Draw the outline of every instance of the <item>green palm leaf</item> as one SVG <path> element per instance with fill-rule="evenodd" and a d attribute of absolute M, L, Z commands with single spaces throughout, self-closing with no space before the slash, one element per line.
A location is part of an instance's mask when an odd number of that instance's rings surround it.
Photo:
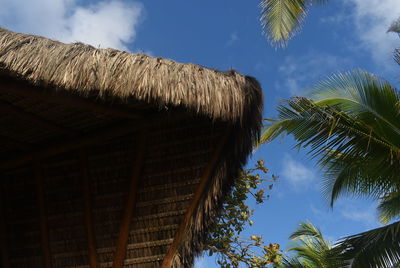
<path fill-rule="evenodd" d="M 394 191 L 388 194 L 387 194 L 381 198 L 381 201 L 378 207 L 378 211 L 380 215 L 380 220 L 381 222 L 386 224 L 391 221 L 399 217 L 400 213 L 400 189 L 396 190 L 398 191 Z"/>
<path fill-rule="evenodd" d="M 344 258 L 352 262 L 351 268 L 394 267 L 400 263 L 400 222 L 395 222 L 395 223 L 379 228 L 347 237 L 341 240 L 337 245 L 343 252 Z"/>
<path fill-rule="evenodd" d="M 269 120 L 269 124 L 261 137 L 261 142 L 265 142 L 285 133 L 293 135 L 299 147 L 307 147 L 312 157 L 316 157 L 325 174 L 324 191 L 330 196 L 331 204 L 342 194 L 363 195 L 377 199 L 380 203 L 378 209 L 382 221 L 386 222 L 400 217 L 400 96 L 397 90 L 385 81 L 373 75 L 360 71 L 336 75 L 318 84 L 316 90 L 311 99 L 298 97 L 290 99 L 278 107 L 278 118 Z M 330 252 L 339 252 L 347 261 L 351 261 L 351 267 L 391 267 L 400 263 L 400 222 L 342 239 Z"/>
<path fill-rule="evenodd" d="M 278 118 L 270 120 L 269 124 L 261 137 L 261 143 L 265 142 L 285 133 L 292 134 L 300 147 L 308 147 L 311 155 L 317 158 L 326 176 L 324 190 L 330 197 L 332 205 L 340 194 L 349 193 L 357 195 L 363 194 L 377 199 L 386 194 L 400 189 L 400 174 L 396 171 L 400 169 L 400 116 L 398 106 L 400 97 L 396 90 L 387 83 L 372 75 L 358 71 L 351 73 L 337 75 L 317 85 L 318 92 L 313 95 L 313 100 L 300 97 L 296 97 L 287 101 L 278 107 Z"/>
<path fill-rule="evenodd" d="M 274 44 L 278 46 L 285 46 L 290 38 L 300 30 L 304 18 L 307 12 L 309 6 L 315 3 L 325 3 L 327 0 L 262 0 L 261 5 L 262 9 L 261 20 L 264 33 L 270 40 Z"/>
<path fill-rule="evenodd" d="M 332 106 L 336 105 L 347 114 L 368 125 L 372 128 L 376 134 L 397 145 L 397 149 L 400 148 L 400 141 L 398 138 L 400 135 L 400 117 L 397 105 L 400 99 L 399 94 L 389 83 L 371 74 L 361 71 L 355 71 L 344 74 L 338 74 L 333 76 L 328 79 L 317 84 L 314 93 L 311 97 L 314 102 L 321 106 L 328 105 Z"/>
<path fill-rule="evenodd" d="M 348 262 L 343 260 L 340 254 L 329 242 L 325 240 L 320 230 L 310 223 L 300 223 L 299 227 L 294 231 L 290 237 L 293 241 L 294 246 L 288 249 L 297 255 L 294 257 L 285 257 L 283 263 L 282 267 L 292 267 L 294 268 L 299 267 L 312 268 L 316 267 L 327 268 L 340 268 L 347 267 Z"/>

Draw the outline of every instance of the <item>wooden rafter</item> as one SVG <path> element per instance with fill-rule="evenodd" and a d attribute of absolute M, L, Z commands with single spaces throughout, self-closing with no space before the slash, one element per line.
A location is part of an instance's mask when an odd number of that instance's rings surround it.
<path fill-rule="evenodd" d="M 142 131 L 137 138 L 136 145 L 136 155 L 135 160 L 132 171 L 131 177 L 131 181 L 129 189 L 128 195 L 124 209 L 123 219 L 121 223 L 120 228 L 118 239 L 116 245 L 116 250 L 113 264 L 112 268 L 121 268 L 123 267 L 127 249 L 128 240 L 129 236 L 130 226 L 136 205 L 136 199 L 141 173 L 143 166 L 145 157 L 146 145 L 146 132 Z"/>
<path fill-rule="evenodd" d="M 4 193 L 2 188 L 0 185 L 0 250 L 1 256 L 0 254 L 1 262 L 1 267 L 6 268 L 10 268 L 9 257 L 8 250 L 7 235 L 6 216 L 4 210 L 5 207 L 4 202 Z"/>
<path fill-rule="evenodd" d="M 98 259 L 96 249 L 95 237 L 94 232 L 94 226 L 92 212 L 92 204 L 89 178 L 87 154 L 85 150 L 81 150 L 79 154 L 79 164 L 81 179 L 83 185 L 84 205 L 84 217 L 85 227 L 88 245 L 88 250 L 89 262 L 90 268 L 95 268 L 99 267 L 98 263 Z"/>
<path fill-rule="evenodd" d="M 166 254 L 162 263 L 161 268 L 170 268 L 174 257 L 188 229 L 191 220 L 198 206 L 200 201 L 204 194 L 209 184 L 214 170 L 220 158 L 226 143 L 232 130 L 228 128 L 216 148 L 212 156 L 201 177 L 200 182 L 190 203 L 173 241 Z"/>
<path fill-rule="evenodd" d="M 142 114 L 135 112 L 130 111 L 119 107 L 112 107 L 102 104 L 93 102 L 87 99 L 61 92 L 61 90 L 53 89 L 46 91 L 42 89 L 32 86 L 30 86 L 25 83 L 20 82 L 16 82 L 8 78 L 4 77 L 0 77 L 1 81 L 0 86 L 0 92 L 3 92 L 11 94 L 34 99 L 39 100 L 46 102 L 64 105 L 86 111 L 89 111 L 95 114 L 111 115 L 124 118 L 141 118 Z"/>
<path fill-rule="evenodd" d="M 65 127 L 45 119 L 37 115 L 28 112 L 16 106 L 3 101 L 0 101 L 0 112 L 8 114 L 11 114 L 25 121 L 25 123 L 30 122 L 37 126 L 41 128 L 44 128 L 51 131 L 55 131 L 59 133 L 61 133 L 72 136 L 76 134 L 74 131 Z"/>
<path fill-rule="evenodd" d="M 108 126 L 100 130 L 82 136 L 77 138 L 62 142 L 57 144 L 33 151 L 20 154 L 8 160 L 0 162 L 0 170 L 5 170 L 14 168 L 31 162 L 36 159 L 37 160 L 45 158 L 66 152 L 71 151 L 95 144 L 102 141 L 126 135 L 133 132 L 161 123 L 166 120 L 167 115 L 165 116 L 158 115 L 142 119 L 132 122 L 128 122 L 115 126 Z M 179 119 L 179 116 L 174 119 Z"/>
<path fill-rule="evenodd" d="M 41 246 L 43 262 L 43 268 L 52 268 L 51 256 L 49 242 L 49 236 L 47 218 L 47 213 L 43 185 L 43 177 L 44 175 L 43 166 L 40 162 L 36 162 L 34 167 L 35 171 L 34 172 L 36 179 L 36 186 L 37 200 L 39 211 L 40 224 Z"/>

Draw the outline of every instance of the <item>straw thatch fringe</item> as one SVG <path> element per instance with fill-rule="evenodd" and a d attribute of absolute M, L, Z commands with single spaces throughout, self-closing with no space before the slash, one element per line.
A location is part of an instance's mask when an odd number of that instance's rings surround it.
<path fill-rule="evenodd" d="M 222 156 L 212 177 L 212 181 L 208 187 L 206 195 L 201 202 L 191 222 L 191 226 L 187 237 L 179 249 L 179 254 L 182 258 L 176 258 L 176 267 L 192 267 L 194 258 L 200 254 L 209 235 L 213 227 L 227 192 L 231 190 L 235 179 L 239 176 L 242 169 L 246 163 L 249 155 L 251 155 L 254 142 L 258 140 L 261 126 L 262 112 L 262 94 L 257 90 L 258 94 L 253 95 L 251 99 L 246 99 L 245 107 L 253 107 L 245 110 L 242 123 L 238 122 L 234 124 L 232 134 L 228 141 Z M 251 79 L 253 85 L 258 85 L 257 80 Z"/>
<path fill-rule="evenodd" d="M 184 106 L 198 113 L 206 114 L 211 117 L 234 121 L 242 117 L 246 105 L 246 101 L 251 95 L 260 90 L 257 84 L 253 83 L 248 77 L 241 75 L 234 71 L 224 72 L 209 69 L 193 64 L 183 64 L 167 59 L 155 58 L 142 54 L 132 54 L 111 49 L 97 49 L 91 46 L 79 43 L 71 44 L 65 44 L 38 36 L 14 33 L 0 27 L 0 69 L 37 85 L 45 86 L 49 85 L 68 90 L 84 95 L 97 91 L 98 96 L 113 96 L 125 99 L 129 97 L 157 104 L 161 107 L 167 105 Z"/>
<path fill-rule="evenodd" d="M 0 72 L 42 87 L 52 87 L 73 92 L 83 96 L 112 97 L 128 102 L 133 99 L 157 105 L 162 108 L 168 106 L 186 107 L 189 111 L 205 115 L 216 121 L 224 121 L 231 125 L 233 130 L 208 187 L 207 193 L 203 198 L 191 222 L 190 229 L 173 261 L 173 267 L 192 267 L 194 257 L 200 253 L 207 238 L 226 194 L 231 188 L 252 150 L 252 146 L 259 136 L 262 112 L 262 95 L 260 86 L 255 79 L 241 75 L 234 71 L 224 72 L 209 69 L 193 64 L 183 64 L 170 60 L 150 57 L 142 54 L 132 54 L 110 49 L 99 49 L 83 44 L 65 44 L 41 37 L 16 33 L 0 28 Z"/>

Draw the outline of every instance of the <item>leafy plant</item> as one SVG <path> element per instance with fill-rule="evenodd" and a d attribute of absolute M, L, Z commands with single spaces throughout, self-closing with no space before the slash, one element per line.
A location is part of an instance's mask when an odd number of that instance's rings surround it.
<path fill-rule="evenodd" d="M 242 232 L 247 228 L 253 225 L 252 217 L 254 210 L 247 203 L 249 198 L 254 200 L 258 204 L 262 203 L 270 197 L 262 187 L 265 183 L 269 183 L 267 190 L 272 190 L 273 186 L 277 179 L 273 174 L 269 179 L 265 178 L 268 172 L 263 161 L 259 160 L 254 168 L 250 169 L 244 170 L 241 175 L 235 183 L 233 189 L 227 197 L 224 203 L 216 225 L 211 235 L 207 244 L 206 250 L 210 256 L 216 254 L 217 264 L 221 267 L 238 267 L 242 264 L 248 267 L 265 267 L 269 264 L 281 262 L 280 246 L 277 244 L 266 244 L 261 235 L 251 235 L 247 238 L 241 236 Z"/>

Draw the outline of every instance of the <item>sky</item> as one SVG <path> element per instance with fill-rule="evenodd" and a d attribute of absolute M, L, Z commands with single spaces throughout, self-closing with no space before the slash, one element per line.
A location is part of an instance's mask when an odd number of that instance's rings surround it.
<path fill-rule="evenodd" d="M 392 60 L 392 51 L 399 42 L 399 36 L 385 32 L 392 22 L 400 16 L 400 0 L 337 0 L 322 6 L 313 6 L 310 10 L 301 33 L 293 38 L 286 49 L 277 49 L 271 46 L 263 35 L 259 20 L 260 9 L 258 0 L 210 0 L 196 1 L 174 0 L 167 1 L 153 0 L 99 0 L 0 0 L 0 26 L 14 31 L 41 35 L 64 42 L 81 42 L 104 48 L 110 47 L 135 53 L 139 52 L 158 57 L 168 58 L 185 63 L 194 63 L 211 68 L 226 70 L 233 69 L 258 79 L 262 85 L 264 96 L 264 117 L 274 117 L 276 104 L 295 95 L 306 96 L 313 84 L 339 71 L 344 72 L 356 69 L 362 69 L 385 78 L 396 85 L 398 81 L 398 65 Z M 262 205 L 255 205 L 254 226 L 243 235 L 262 234 L 266 241 L 280 244 L 284 250 L 288 245 L 288 236 L 296 227 L 299 222 L 308 220 L 320 227 L 327 238 L 332 240 L 379 226 L 376 214 L 376 205 L 373 201 L 351 197 L 341 197 L 332 209 L 320 188 L 322 176 L 314 160 L 310 159 L 305 149 L 293 149 L 294 141 L 289 136 L 265 145 L 258 149 L 249 161 L 249 167 L 258 159 L 263 159 L 271 173 L 280 177 L 270 193 L 271 198 Z M 214 259 L 206 257 L 197 260 L 196 268 L 215 267 Z"/>

